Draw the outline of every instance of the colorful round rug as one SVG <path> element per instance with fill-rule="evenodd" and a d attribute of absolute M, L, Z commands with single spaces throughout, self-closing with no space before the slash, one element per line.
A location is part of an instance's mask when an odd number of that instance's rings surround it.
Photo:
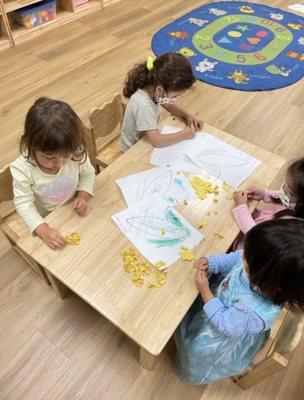
<path fill-rule="evenodd" d="M 304 18 L 285 11 L 256 3 L 233 1 L 223 1 L 203 5 L 162 28 L 152 38 L 152 49 L 157 56 L 173 51 L 181 53 L 188 58 L 192 65 L 196 78 L 212 85 L 240 90 L 250 91 L 275 89 L 291 85 L 304 77 Z"/>

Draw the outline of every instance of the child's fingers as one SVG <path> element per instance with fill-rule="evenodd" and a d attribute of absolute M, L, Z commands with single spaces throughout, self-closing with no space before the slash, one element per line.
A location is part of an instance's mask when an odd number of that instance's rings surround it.
<path fill-rule="evenodd" d="M 78 209 L 79 205 L 79 201 L 80 200 L 76 199 L 73 204 L 73 207 L 76 211 Z"/>
<path fill-rule="evenodd" d="M 64 238 L 58 233 L 55 238 L 54 241 L 60 246 L 65 246 L 66 242 Z"/>
<path fill-rule="evenodd" d="M 198 268 L 200 271 L 207 271 L 208 269 L 208 265 L 206 264 L 200 264 Z"/>
<path fill-rule="evenodd" d="M 55 250 L 60 248 L 60 244 L 58 243 L 56 242 L 58 241 L 53 240 L 51 243 L 51 247 Z"/>
<path fill-rule="evenodd" d="M 82 217 L 83 216 L 86 214 L 86 209 L 82 209 L 84 210 L 78 211 L 78 215 Z"/>
<path fill-rule="evenodd" d="M 54 250 L 56 250 L 56 249 L 55 245 L 51 242 L 47 242 L 48 247 L 49 247 Z"/>

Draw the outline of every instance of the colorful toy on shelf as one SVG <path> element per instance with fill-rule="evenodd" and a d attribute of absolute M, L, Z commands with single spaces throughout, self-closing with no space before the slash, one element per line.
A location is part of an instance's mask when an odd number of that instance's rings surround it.
<path fill-rule="evenodd" d="M 14 14 L 14 21 L 19 24 L 24 26 L 29 29 L 47 22 L 56 18 L 56 6 L 57 0 L 46 0 L 48 1 L 43 1 L 36 4 L 28 6 L 18 10 L 14 11 L 13 16 Z"/>

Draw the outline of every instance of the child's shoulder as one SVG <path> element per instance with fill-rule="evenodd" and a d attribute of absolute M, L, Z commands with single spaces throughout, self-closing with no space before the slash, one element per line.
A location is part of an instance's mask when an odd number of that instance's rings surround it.
<path fill-rule="evenodd" d="M 19 157 L 14 160 L 10 165 L 10 169 L 13 174 L 14 171 L 19 172 L 25 175 L 29 175 L 30 174 L 32 169 L 34 166 L 27 158 L 22 155 L 19 156 Z"/>
<path fill-rule="evenodd" d="M 143 106 L 153 104 L 153 101 L 148 94 L 144 90 L 140 89 L 138 89 L 130 98 L 129 102 L 127 103 L 130 104 L 139 106 Z"/>
<path fill-rule="evenodd" d="M 12 166 L 15 167 L 27 168 L 31 166 L 31 164 L 27 158 L 25 156 L 21 155 L 15 159 L 10 165 L 12 168 Z"/>

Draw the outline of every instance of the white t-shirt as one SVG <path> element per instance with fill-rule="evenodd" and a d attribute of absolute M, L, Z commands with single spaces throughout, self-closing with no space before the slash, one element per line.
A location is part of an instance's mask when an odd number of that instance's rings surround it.
<path fill-rule="evenodd" d="M 29 162 L 24 156 L 19 156 L 10 166 L 11 173 L 13 177 L 14 201 L 18 213 L 32 233 L 40 224 L 44 223 L 44 217 L 60 205 L 72 198 L 77 191 L 85 191 L 92 195 L 95 177 L 95 173 L 88 156 L 84 164 L 72 160 L 60 168 L 57 174 L 49 174 L 44 172 L 34 163 Z"/>
<path fill-rule="evenodd" d="M 144 90 L 138 89 L 131 97 L 126 108 L 121 133 L 121 151 L 124 152 L 130 148 L 134 144 L 141 139 L 143 135 L 146 131 L 158 129 L 158 124 L 160 112 L 160 106 L 156 104 Z"/>

